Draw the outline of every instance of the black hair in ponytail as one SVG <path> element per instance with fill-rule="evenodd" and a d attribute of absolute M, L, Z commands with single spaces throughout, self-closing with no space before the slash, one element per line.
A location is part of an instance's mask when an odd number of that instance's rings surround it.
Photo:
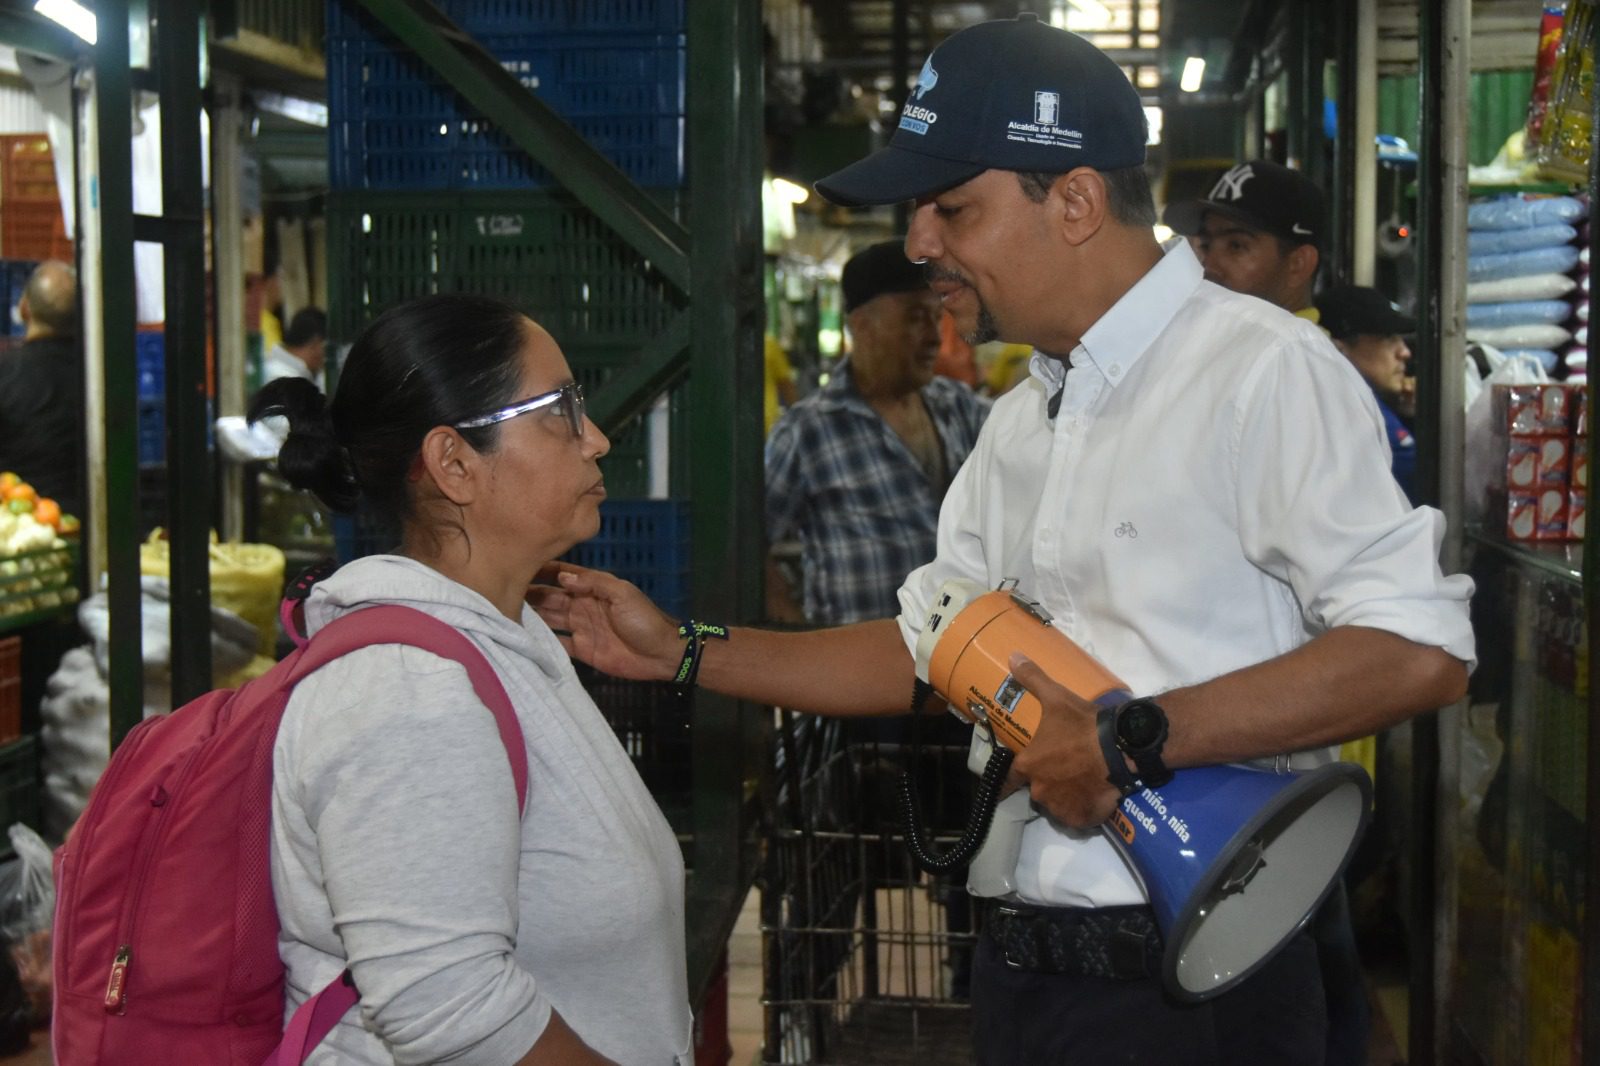
<path fill-rule="evenodd" d="M 343 362 L 335 395 L 329 403 L 310 381 L 280 378 L 265 385 L 250 406 L 250 421 L 277 414 L 287 418 L 291 431 L 278 459 L 279 471 L 291 485 L 312 491 L 333 510 L 349 512 L 364 503 L 397 524 L 411 514 L 406 478 L 428 432 L 439 426 L 450 426 L 516 401 L 522 373 L 522 352 L 527 340 L 527 318 L 511 305 L 489 298 L 460 294 L 438 294 L 411 300 L 385 311 L 360 334 Z M 458 431 L 479 452 L 492 452 L 498 443 L 498 425 Z"/>

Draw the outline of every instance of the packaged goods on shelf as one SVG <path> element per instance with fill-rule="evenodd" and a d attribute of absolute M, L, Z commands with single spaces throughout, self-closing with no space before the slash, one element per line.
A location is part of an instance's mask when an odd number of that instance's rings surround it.
<path fill-rule="evenodd" d="M 1491 522 L 1513 540 L 1558 540 L 1581 539 L 1584 523 L 1587 483 L 1587 390 L 1563 384 L 1495 386 L 1491 401 L 1495 447 L 1503 459 L 1494 470 L 1490 485 L 1480 487 L 1489 494 Z"/>

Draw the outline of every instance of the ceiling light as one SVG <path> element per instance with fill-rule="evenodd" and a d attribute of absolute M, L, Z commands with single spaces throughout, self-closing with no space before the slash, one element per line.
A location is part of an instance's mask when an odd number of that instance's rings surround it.
<path fill-rule="evenodd" d="M 772 182 L 774 190 L 781 199 L 796 205 L 804 203 L 809 198 L 809 191 L 803 186 L 782 177 L 775 177 Z"/>
<path fill-rule="evenodd" d="M 307 124 L 326 128 L 328 122 L 328 109 L 326 104 L 297 97 L 271 92 L 256 92 L 252 94 L 257 107 L 264 111 Z M 447 132 L 441 127 L 441 134 Z"/>
<path fill-rule="evenodd" d="M 1203 58 L 1195 56 L 1191 56 L 1186 59 L 1183 69 L 1180 82 L 1180 89 L 1185 92 L 1197 92 L 1200 88 L 1203 80 L 1206 64 Z"/>
<path fill-rule="evenodd" d="M 36 0 L 34 10 L 39 14 L 61 25 L 80 38 L 92 45 L 96 43 L 96 20 L 92 11 L 75 0 Z"/>
<path fill-rule="evenodd" d="M 1111 26 L 1113 19 L 1112 12 L 1102 0 L 1066 0 L 1072 11 L 1066 14 L 1066 28 L 1073 30 L 1090 30 L 1103 29 Z"/>

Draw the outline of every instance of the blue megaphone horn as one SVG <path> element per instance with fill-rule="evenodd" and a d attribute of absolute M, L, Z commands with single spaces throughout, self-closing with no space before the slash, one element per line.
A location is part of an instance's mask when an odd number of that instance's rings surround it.
<path fill-rule="evenodd" d="M 1162 977 L 1171 994 L 1184 1001 L 1206 1001 L 1246 979 L 1291 939 L 1326 897 L 1359 843 L 1371 809 L 1371 782 L 1364 770 L 1351 763 L 1330 763 L 1306 771 L 1281 771 L 1233 765 L 1180 769 L 1167 784 L 1126 795 L 1102 829 L 1143 885 L 1163 936 Z M 970 860 L 968 890 L 977 897 L 1011 896 L 1023 825 L 1039 816 L 1024 790 L 995 802 L 1012 753 L 1027 745 L 1038 725 L 1043 706 L 1011 676 L 1011 653 L 1021 652 L 1062 685 L 1090 702 L 1116 705 L 1131 697 L 1124 684 L 1058 629 L 1036 603 L 1009 590 L 989 591 L 960 579 L 945 583 L 923 628 L 916 655 L 917 676 L 945 698 L 953 712 L 975 725 L 969 768 L 983 776 L 969 833 L 948 855 L 932 856 L 913 809 L 907 835 L 914 858 L 928 870 L 947 870 Z M 914 807 L 914 792 L 907 786 L 908 809 Z"/>

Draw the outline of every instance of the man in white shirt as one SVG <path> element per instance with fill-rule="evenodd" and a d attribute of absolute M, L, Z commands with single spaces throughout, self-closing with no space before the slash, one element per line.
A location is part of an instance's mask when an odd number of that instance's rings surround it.
<path fill-rule="evenodd" d="M 1328 760 L 1330 746 L 1459 699 L 1475 652 L 1466 610 L 1471 581 L 1441 575 L 1436 558 L 1444 522 L 1436 510 L 1410 508 L 1388 471 L 1383 423 L 1365 383 L 1313 324 L 1208 282 L 1187 243 L 1158 247 L 1144 161 L 1145 126 L 1139 96 L 1113 61 L 1080 38 L 1025 16 L 958 31 L 930 55 L 888 147 L 817 184 L 824 196 L 849 206 L 915 200 L 906 254 L 927 261 L 934 287 L 970 341 L 997 338 L 1034 346 L 1029 379 L 1000 398 L 942 507 L 935 560 L 911 574 L 900 591 L 900 618 L 796 634 L 734 628 L 726 640 L 688 641 L 700 684 L 748 699 L 835 715 L 883 714 L 905 705 L 913 680 L 912 648 L 942 582 L 959 576 L 992 587 L 1012 579 L 1054 616 L 1056 626 L 1113 669 L 1168 724 L 1166 743 L 1129 760 L 1121 706 L 1102 712 L 1120 751 L 1101 748 L 1099 712 L 1020 657 L 1011 670 L 1045 704 L 1045 720 L 1013 765 L 1042 813 L 1025 831 L 1011 905 L 1032 915 L 1035 964 L 984 931 L 971 983 L 979 1063 L 1322 1063 L 1325 1019 L 1315 948 L 1303 934 L 1239 986 L 1201 1005 L 1176 1004 L 1143 959 L 1116 958 L 1105 930 L 1149 930 L 1148 905 L 1140 884 L 1098 830 L 1121 796 L 1110 778 L 1291 754 L 1300 767 Z M 559 592 L 532 596 L 577 656 L 624 677 L 668 677 L 685 655 L 685 641 L 627 585 L 599 574 L 566 572 Z"/>
<path fill-rule="evenodd" d="M 275 346 L 264 354 L 262 362 L 262 384 L 284 377 L 295 377 L 310 381 L 322 387 L 323 382 L 322 373 L 326 360 L 327 336 L 327 315 L 321 308 L 307 307 L 296 312 L 284 333 L 282 344 Z"/>

